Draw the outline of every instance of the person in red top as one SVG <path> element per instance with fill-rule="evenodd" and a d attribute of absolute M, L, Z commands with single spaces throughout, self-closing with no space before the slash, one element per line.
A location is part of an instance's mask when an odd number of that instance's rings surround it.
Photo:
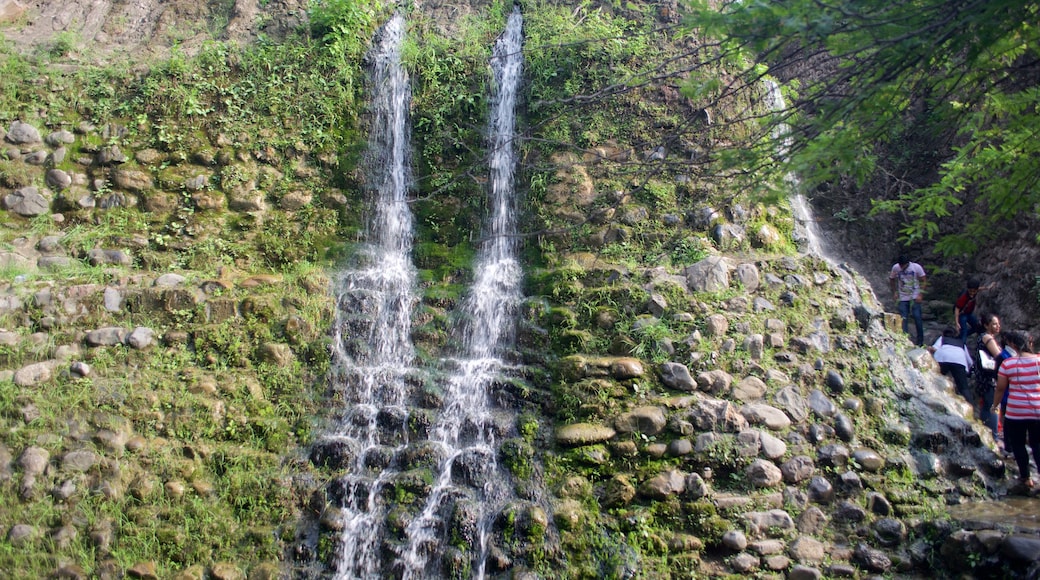
<path fill-rule="evenodd" d="M 1029 450 L 1031 449 L 1034 461 L 1040 466 L 1040 356 L 1034 353 L 1032 336 L 1017 332 L 1007 332 L 1004 339 L 1018 354 L 1003 361 L 999 369 L 994 399 L 996 411 L 1006 389 L 1008 394 L 1004 420 L 1005 441 L 1013 454 L 1019 469 L 1019 480 L 1008 492 L 1017 494 L 1030 493 L 1035 485 L 1030 476 Z"/>
<path fill-rule="evenodd" d="M 954 305 L 954 322 L 961 341 L 965 342 L 969 334 L 985 332 L 974 312 L 976 305 L 976 298 L 980 289 L 980 282 L 976 279 L 969 279 L 967 283 L 965 291 L 959 296 Z"/>

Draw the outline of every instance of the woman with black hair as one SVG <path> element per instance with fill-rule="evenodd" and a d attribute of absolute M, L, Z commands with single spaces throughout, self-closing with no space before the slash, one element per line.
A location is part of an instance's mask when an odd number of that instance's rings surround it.
<path fill-rule="evenodd" d="M 1032 337 L 1020 332 L 1005 332 L 1006 343 L 1016 351 L 1017 355 L 1004 360 L 999 369 L 994 399 L 994 411 L 998 410 L 1003 395 L 1007 390 L 1007 402 L 1004 418 L 1004 429 L 1005 441 L 1012 452 L 1019 469 L 1019 480 L 1008 492 L 1014 494 L 1030 494 L 1036 484 L 1031 477 L 1029 454 L 1030 449 L 1035 462 L 1040 466 L 1040 357 L 1034 351 Z"/>

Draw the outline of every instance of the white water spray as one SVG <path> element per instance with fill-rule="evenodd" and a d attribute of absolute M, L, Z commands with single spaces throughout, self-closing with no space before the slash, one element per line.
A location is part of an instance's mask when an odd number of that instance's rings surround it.
<path fill-rule="evenodd" d="M 494 508 L 506 493 L 506 482 L 498 477 L 496 431 L 488 394 L 489 387 L 505 367 L 501 354 L 513 344 L 517 311 L 522 299 L 521 287 L 522 271 L 517 259 L 516 224 L 516 201 L 513 181 L 516 162 L 515 135 L 515 111 L 522 66 L 522 19 L 518 8 L 509 17 L 506 30 L 495 46 L 491 63 L 494 81 L 489 132 L 490 158 L 489 181 L 489 218 L 476 266 L 476 279 L 464 304 L 462 329 L 464 353 L 453 362 L 456 369 L 445 388 L 443 409 L 430 438 L 442 447 L 445 459 L 440 462 L 436 480 L 422 512 L 407 526 L 408 545 L 401 553 L 399 562 L 403 579 L 440 576 L 435 557 L 443 540 L 445 514 L 463 497 L 475 506 L 477 525 L 471 547 L 474 553 L 473 577 L 483 578 Z"/>
<path fill-rule="evenodd" d="M 415 305 L 416 272 L 409 259 L 412 246 L 412 217 L 405 198 L 411 185 L 408 118 L 410 98 L 409 80 L 400 63 L 400 48 L 405 29 L 403 17 L 396 15 L 386 24 L 370 55 L 372 64 L 372 119 L 367 165 L 370 171 L 368 185 L 374 197 L 373 214 L 368 235 L 369 242 L 360 250 L 358 268 L 346 271 L 338 281 L 338 303 L 334 345 L 334 387 L 345 399 L 346 407 L 339 429 L 323 443 L 338 449 L 337 454 L 353 457 L 349 473 L 338 483 L 342 494 L 342 527 L 335 578 L 381 578 L 379 551 L 387 508 L 379 494 L 386 481 L 396 473 L 385 458 L 394 457 L 407 442 L 406 374 L 410 371 L 415 352 L 409 336 L 412 312 Z"/>

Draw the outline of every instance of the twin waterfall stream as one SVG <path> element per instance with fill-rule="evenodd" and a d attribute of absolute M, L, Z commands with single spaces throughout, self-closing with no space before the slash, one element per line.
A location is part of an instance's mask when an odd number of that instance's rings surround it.
<path fill-rule="evenodd" d="M 517 258 L 516 205 L 513 182 L 516 161 L 515 108 L 522 69 L 521 13 L 515 9 L 495 46 L 491 62 L 493 77 L 489 131 L 489 214 L 475 268 L 475 280 L 453 330 L 461 346 L 455 357 L 438 362 L 439 406 L 433 413 L 415 412 L 431 406 L 419 387 L 432 371 L 416 367 L 416 354 L 410 339 L 412 313 L 417 304 L 417 272 L 411 261 L 413 220 L 406 198 L 413 184 L 410 172 L 409 79 L 401 64 L 400 51 L 407 23 L 397 14 L 381 30 L 369 56 L 372 77 L 371 126 L 367 167 L 372 206 L 367 241 L 358 252 L 355 265 L 342 273 L 337 282 L 337 320 L 335 330 L 333 388 L 345 404 L 338 412 L 338 428 L 323 437 L 323 447 L 350 458 L 348 474 L 333 484 L 331 493 L 342 513 L 335 578 L 440 578 L 448 542 L 448 518 L 452 518 L 453 534 L 469 544 L 464 567 L 482 579 L 489 548 L 488 537 L 496 516 L 513 490 L 497 464 L 497 425 L 487 391 L 506 366 L 501 354 L 513 345 L 517 310 L 521 302 L 522 271 Z M 391 542 L 387 521 L 396 518 L 393 490 L 415 489 L 423 510 L 399 526 Z M 418 467 L 434 474 L 433 482 L 421 481 Z"/>

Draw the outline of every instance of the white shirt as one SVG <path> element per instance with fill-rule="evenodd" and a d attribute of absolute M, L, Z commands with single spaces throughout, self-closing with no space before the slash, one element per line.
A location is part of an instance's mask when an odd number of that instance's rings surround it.
<path fill-rule="evenodd" d="M 933 345 L 934 351 L 933 356 L 937 363 L 951 363 L 961 365 L 970 370 L 973 364 L 969 351 L 965 345 L 943 344 L 943 337 L 940 336 Z M 955 337 L 953 341 L 960 342 Z"/>

